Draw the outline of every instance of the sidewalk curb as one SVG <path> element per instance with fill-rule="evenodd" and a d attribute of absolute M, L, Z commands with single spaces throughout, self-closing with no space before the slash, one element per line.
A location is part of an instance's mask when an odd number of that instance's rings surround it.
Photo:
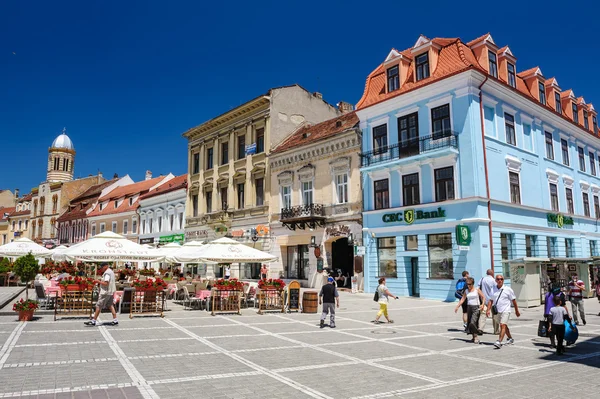
<path fill-rule="evenodd" d="M 19 291 L 18 291 L 12 296 L 7 300 L 1 303 L 0 304 L 0 309 L 2 309 L 9 304 L 16 298 L 22 294 L 25 290 L 25 287 L 21 287 L 23 288 Z M 0 310 L 0 314 L 7 313 L 9 312 L 1 312 Z M 11 312 L 11 314 L 14 314 L 14 312 Z"/>

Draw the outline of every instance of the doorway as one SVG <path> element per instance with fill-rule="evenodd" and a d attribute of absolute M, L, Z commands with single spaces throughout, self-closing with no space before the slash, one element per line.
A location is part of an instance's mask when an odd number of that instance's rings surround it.
<path fill-rule="evenodd" d="M 344 237 L 332 242 L 332 268 L 337 278 L 341 277 L 336 274 L 338 270 L 341 271 L 341 276 L 346 278 L 339 280 L 338 286 L 342 287 L 351 288 L 351 283 L 350 281 L 353 274 L 354 262 L 353 246 L 349 244 L 348 239 Z"/>
<path fill-rule="evenodd" d="M 412 257 L 411 260 L 411 273 L 412 277 L 411 286 L 412 290 L 411 292 L 411 296 L 416 297 L 420 297 L 419 281 L 418 258 L 416 257 Z"/>

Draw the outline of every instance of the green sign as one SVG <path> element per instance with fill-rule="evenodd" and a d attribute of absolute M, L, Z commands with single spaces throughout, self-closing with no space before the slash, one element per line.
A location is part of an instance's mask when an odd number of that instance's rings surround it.
<path fill-rule="evenodd" d="M 446 216 L 445 210 L 438 206 L 437 210 L 432 211 L 428 211 L 416 210 L 410 209 L 403 212 L 385 214 L 382 216 L 382 220 L 384 223 L 399 222 L 404 222 L 408 224 L 412 224 L 415 220 L 419 220 L 439 218 L 445 218 Z"/>
<path fill-rule="evenodd" d="M 561 214 L 556 214 L 548 213 L 547 215 L 547 219 L 549 223 L 551 223 L 556 224 L 559 228 L 563 228 L 565 226 L 570 225 L 574 225 L 574 221 L 572 217 L 564 216 Z"/>
<path fill-rule="evenodd" d="M 324 263 L 322 258 L 317 258 L 317 272 L 322 272 L 323 270 L 323 263 Z"/>
<path fill-rule="evenodd" d="M 165 244 L 175 242 L 182 244 L 184 243 L 184 234 L 174 234 L 176 235 L 163 236 L 159 238 L 159 244 Z"/>
<path fill-rule="evenodd" d="M 471 234 L 470 229 L 468 226 L 464 225 L 457 225 L 456 228 L 456 235 L 457 245 L 462 246 L 469 246 L 471 242 Z"/>

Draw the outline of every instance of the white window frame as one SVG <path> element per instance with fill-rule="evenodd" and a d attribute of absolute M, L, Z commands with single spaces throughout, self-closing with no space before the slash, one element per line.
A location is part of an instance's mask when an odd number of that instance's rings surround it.
<path fill-rule="evenodd" d="M 314 179 L 308 179 L 300 182 L 300 190 L 302 205 L 307 206 L 315 203 L 314 188 Z M 305 194 L 304 185 L 306 183 L 310 183 L 311 187 L 310 190 L 312 202 L 307 204 L 305 201 L 304 192 Z"/>
<path fill-rule="evenodd" d="M 338 173 L 333 176 L 335 196 L 334 198 L 336 204 L 346 204 L 350 202 L 350 195 L 349 191 L 350 185 L 350 174 L 347 170 L 346 172 Z M 346 201 L 340 201 L 339 194 L 339 186 L 344 187 L 346 197 Z M 346 181 L 341 183 L 342 184 L 338 183 L 338 178 L 346 176 Z"/>
<path fill-rule="evenodd" d="M 453 99 L 452 95 L 445 95 L 445 96 L 429 101 L 426 105 L 428 108 L 428 127 L 429 137 L 433 138 L 432 115 L 432 109 L 448 104 L 449 105 L 450 127 L 451 134 L 455 133 L 454 132 L 453 109 L 452 99 Z M 446 138 L 441 138 L 435 140 L 431 139 L 432 143 Z"/>
<path fill-rule="evenodd" d="M 509 202 L 515 205 L 523 205 L 523 200 L 522 193 L 523 191 L 521 185 L 520 174 L 522 163 L 518 158 L 506 154 L 505 160 L 508 172 L 507 174 L 508 182 L 508 186 Z M 520 203 L 516 204 L 512 203 L 510 181 L 510 172 L 517 174 L 519 183 L 519 195 Z"/>
<path fill-rule="evenodd" d="M 452 200 L 442 201 L 446 202 L 455 200 L 460 199 L 458 187 L 460 183 L 457 168 L 457 163 L 454 159 L 450 162 L 447 161 L 438 163 L 432 162 L 431 167 L 431 181 L 430 179 L 432 189 L 433 197 L 433 203 L 438 203 L 435 199 L 436 195 L 435 190 L 436 186 L 435 185 L 435 169 L 442 169 L 448 167 L 453 167 L 454 192 L 454 199 Z M 391 205 L 391 196 L 390 198 L 390 207 Z"/>
<path fill-rule="evenodd" d="M 423 204 L 423 186 L 421 178 L 422 178 L 422 172 L 420 166 L 409 166 L 407 167 L 403 167 L 397 170 L 400 184 L 400 200 L 399 202 L 401 207 L 406 206 L 404 202 L 403 180 L 403 176 L 417 173 L 419 181 L 419 196 L 420 204 Z M 391 196 L 390 197 L 390 208 L 391 206 Z M 391 189 L 389 194 L 391 195 Z"/>
<path fill-rule="evenodd" d="M 115 221 L 114 220 L 111 224 L 111 230 L 113 233 L 117 233 L 117 231 L 118 223 Z"/>
<path fill-rule="evenodd" d="M 132 221 L 132 225 L 131 234 L 137 234 L 137 230 L 138 228 L 137 224 L 138 222 L 137 218 L 133 218 Z"/>
<path fill-rule="evenodd" d="M 288 196 L 289 198 L 289 208 L 293 207 L 292 206 L 292 186 L 293 185 L 289 184 L 288 185 L 284 185 L 280 187 L 280 205 L 281 209 L 287 209 L 286 204 L 285 197 Z M 288 194 L 285 194 L 284 192 L 285 188 L 289 190 Z"/>
<path fill-rule="evenodd" d="M 96 223 L 92 223 L 91 228 L 91 233 L 92 237 L 96 235 Z"/>
<path fill-rule="evenodd" d="M 390 133 L 389 116 L 385 116 L 369 122 L 368 123 L 370 134 L 370 150 L 373 151 L 375 150 L 374 145 L 374 128 L 379 127 L 386 124 L 387 144 L 388 150 L 390 145 Z"/>

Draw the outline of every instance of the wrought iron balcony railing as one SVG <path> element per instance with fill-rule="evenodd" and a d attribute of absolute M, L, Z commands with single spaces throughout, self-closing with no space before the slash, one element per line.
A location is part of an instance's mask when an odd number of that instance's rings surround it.
<path fill-rule="evenodd" d="M 325 208 L 323 204 L 314 204 L 294 206 L 287 208 L 282 208 L 281 213 L 280 220 L 284 226 L 288 227 L 291 230 L 295 230 L 296 228 L 305 229 L 307 225 L 310 228 L 314 228 L 317 226 L 322 226 L 325 218 Z"/>
<path fill-rule="evenodd" d="M 458 137 L 455 132 L 448 131 L 431 134 L 433 135 L 406 140 L 399 143 L 363 153 L 361 153 L 361 167 L 365 167 L 397 159 L 401 159 L 411 157 L 420 154 L 446 148 L 458 148 Z"/>

